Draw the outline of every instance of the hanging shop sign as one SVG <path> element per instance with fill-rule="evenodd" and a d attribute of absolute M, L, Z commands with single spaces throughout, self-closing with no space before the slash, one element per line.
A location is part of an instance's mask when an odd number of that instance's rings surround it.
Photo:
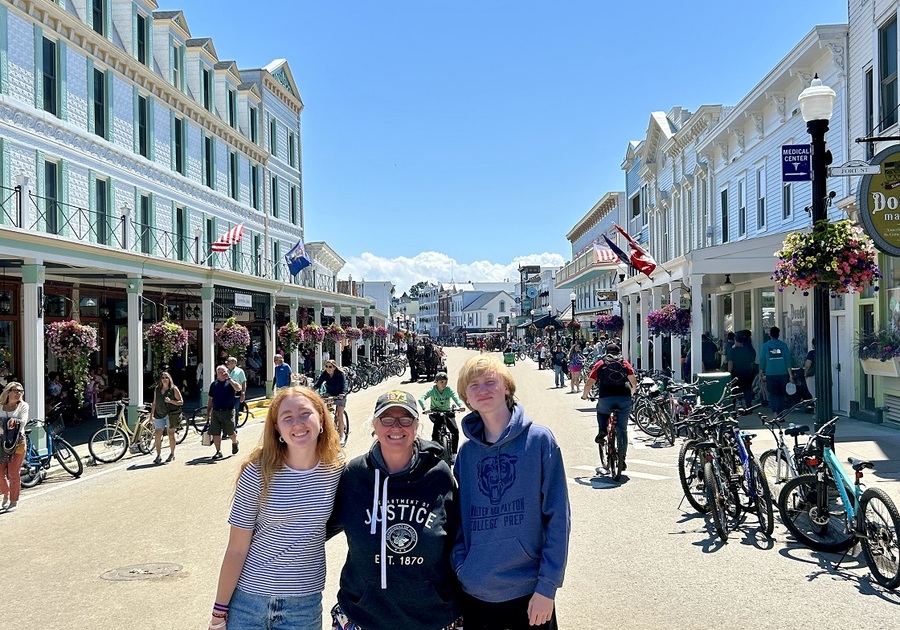
<path fill-rule="evenodd" d="M 880 152 L 869 161 L 870 165 L 880 167 L 880 172 L 863 175 L 860 180 L 857 192 L 857 201 L 859 209 L 859 217 L 864 230 L 873 240 L 877 249 L 893 256 L 900 256 L 900 145 L 894 145 Z"/>

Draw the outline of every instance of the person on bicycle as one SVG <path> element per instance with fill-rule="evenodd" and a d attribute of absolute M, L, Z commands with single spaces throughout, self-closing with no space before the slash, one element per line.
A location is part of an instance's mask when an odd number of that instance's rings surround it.
<path fill-rule="evenodd" d="M 334 416 L 336 420 L 342 448 L 345 444 L 344 409 L 346 404 L 347 380 L 344 373 L 337 365 L 335 361 L 329 359 L 324 365 L 324 369 L 315 382 L 312 388 L 318 392 L 324 383 L 325 389 L 325 396 L 334 398 Z"/>
<path fill-rule="evenodd" d="M 621 348 L 611 341 L 606 347 L 606 353 L 594 365 L 586 382 L 582 395 L 582 400 L 587 400 L 595 381 L 598 385 L 597 415 L 599 432 L 594 441 L 600 445 L 605 438 L 609 419 L 612 412 L 616 410 L 618 418 L 616 425 L 622 470 L 626 470 L 625 459 L 627 447 L 627 422 L 631 411 L 633 393 L 637 391 L 637 383 L 633 367 L 621 354 Z"/>
<path fill-rule="evenodd" d="M 452 388 L 448 386 L 448 375 L 444 372 L 438 372 L 435 377 L 435 385 L 419 399 L 418 403 L 423 410 L 428 410 L 425 400 L 431 399 L 431 411 L 451 411 L 451 399 L 455 404 L 454 408 L 464 406 L 462 402 Z M 459 436 L 459 429 L 454 417 L 448 414 L 431 416 L 434 423 L 431 440 L 438 443 L 441 427 L 446 420 L 446 425 L 451 437 L 451 451 L 454 459 L 458 450 Z"/>

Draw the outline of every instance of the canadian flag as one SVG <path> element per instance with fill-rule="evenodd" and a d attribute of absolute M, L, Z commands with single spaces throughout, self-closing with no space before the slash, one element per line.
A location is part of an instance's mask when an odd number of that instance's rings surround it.
<path fill-rule="evenodd" d="M 637 269 L 649 277 L 658 265 L 651 255 L 638 244 L 637 241 L 618 225 L 613 225 L 623 236 L 630 245 L 632 252 L 630 258 L 631 264 Z"/>
<path fill-rule="evenodd" d="M 211 245 L 211 250 L 214 252 L 225 252 L 233 245 L 241 242 L 244 230 L 244 224 L 240 224 L 225 233 Z"/>

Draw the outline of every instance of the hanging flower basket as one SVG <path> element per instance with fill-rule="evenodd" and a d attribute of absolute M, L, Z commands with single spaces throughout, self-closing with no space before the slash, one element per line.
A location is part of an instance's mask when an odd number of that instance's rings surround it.
<path fill-rule="evenodd" d="M 688 336 L 690 332 L 691 317 L 690 310 L 677 308 L 674 304 L 667 304 L 660 309 L 655 311 L 650 311 L 646 319 L 649 334 L 654 335 L 672 335 L 684 337 Z"/>
<path fill-rule="evenodd" d="M 355 341 L 363 337 L 362 329 L 352 326 L 345 329 L 345 336 L 348 340 Z"/>
<path fill-rule="evenodd" d="M 161 366 L 167 365 L 174 354 L 184 348 L 188 339 L 188 332 L 177 323 L 169 321 L 166 316 L 163 320 L 148 326 L 144 333 L 145 340 L 149 343 L 153 358 L 152 374 L 157 374 Z"/>
<path fill-rule="evenodd" d="M 368 325 L 363 325 L 360 329 L 362 339 L 368 340 L 372 339 L 375 335 L 375 327 Z"/>
<path fill-rule="evenodd" d="M 570 331 L 574 332 L 580 330 L 582 327 L 579 321 L 571 320 L 564 325 Z"/>
<path fill-rule="evenodd" d="M 214 334 L 216 342 L 225 349 L 229 356 L 233 356 L 239 359 L 244 357 L 250 345 L 250 335 L 248 329 L 242 325 L 236 322 L 234 317 L 230 317 L 225 322 Z"/>
<path fill-rule="evenodd" d="M 374 331 L 375 336 L 382 340 L 388 337 L 389 332 L 387 328 L 383 326 L 377 326 Z"/>
<path fill-rule="evenodd" d="M 343 328 L 337 323 L 332 323 L 325 331 L 325 337 L 330 341 L 337 343 L 341 342 L 345 337 L 345 332 Z"/>
<path fill-rule="evenodd" d="M 292 321 L 282 326 L 278 330 L 278 338 L 287 353 L 291 353 L 303 342 L 304 338 L 303 330 L 294 322 Z"/>
<path fill-rule="evenodd" d="M 816 286 L 822 286 L 832 295 L 836 295 L 854 292 L 861 293 L 883 276 L 876 262 L 876 252 L 872 240 L 857 226 L 846 220 L 833 223 L 818 220 L 811 232 L 791 232 L 785 239 L 781 250 L 774 253 L 778 260 L 771 278 L 782 292 L 787 287 L 801 290 L 805 296 Z"/>
<path fill-rule="evenodd" d="M 321 343 L 325 337 L 325 329 L 317 324 L 311 323 L 304 328 L 304 338 L 315 343 Z"/>
<path fill-rule="evenodd" d="M 595 328 L 599 330 L 610 331 L 621 331 L 624 325 L 624 321 L 622 317 L 618 315 L 599 315 L 595 321 Z"/>
<path fill-rule="evenodd" d="M 405 339 L 405 335 L 402 331 L 398 331 L 394 333 L 393 337 L 395 341 L 399 342 Z"/>
<path fill-rule="evenodd" d="M 74 395 L 77 400 L 82 400 L 88 376 L 89 355 L 99 350 L 97 330 L 92 327 L 73 320 L 47 323 L 45 336 L 48 349 L 56 356 L 61 372 L 72 380 L 74 387 Z"/>

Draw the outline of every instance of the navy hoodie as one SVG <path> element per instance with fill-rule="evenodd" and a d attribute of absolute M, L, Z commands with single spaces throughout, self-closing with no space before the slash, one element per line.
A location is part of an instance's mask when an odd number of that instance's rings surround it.
<path fill-rule="evenodd" d="M 338 601 L 345 614 L 354 622 L 367 630 L 435 630 L 443 628 L 459 618 L 459 585 L 449 561 L 458 528 L 457 486 L 449 467 L 440 459 L 441 447 L 435 443 L 419 439 L 409 468 L 394 474 L 388 474 L 377 442 L 366 455 L 353 459 L 345 469 L 341 479 L 329 528 L 330 533 L 343 528 L 348 540 L 348 555 L 341 574 Z"/>
<path fill-rule="evenodd" d="M 469 413 L 462 421 L 462 429 L 468 439 L 459 450 L 454 470 L 460 485 L 461 524 L 451 561 L 465 592 L 483 601 L 503 602 L 537 593 L 552 599 L 563 583 L 571 522 L 566 479 L 560 448 L 548 428 L 531 423 L 520 404 L 515 404 L 509 424 L 496 442 L 488 445 L 484 438 L 484 424 L 478 412 Z"/>

